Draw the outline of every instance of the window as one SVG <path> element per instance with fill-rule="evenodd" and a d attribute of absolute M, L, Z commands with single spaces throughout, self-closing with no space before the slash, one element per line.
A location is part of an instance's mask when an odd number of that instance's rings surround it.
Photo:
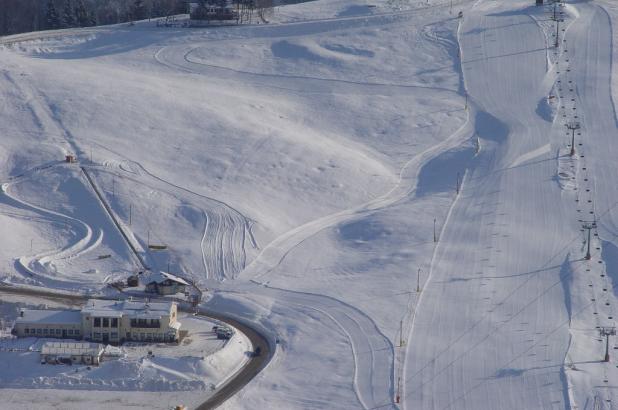
<path fill-rule="evenodd" d="M 151 327 L 158 327 L 156 328 L 160 327 L 160 323 L 159 319 L 152 319 L 151 322 Z"/>
<path fill-rule="evenodd" d="M 40 335 L 41 333 L 42 335 L 42 329 L 38 328 L 37 330 L 36 328 L 36 333 Z"/>
<path fill-rule="evenodd" d="M 118 327 L 118 318 L 112 318 L 111 321 L 111 327 L 116 328 Z"/>
<path fill-rule="evenodd" d="M 77 336 L 81 335 L 80 334 L 80 330 L 76 330 L 78 329 L 74 330 L 74 334 Z"/>
<path fill-rule="evenodd" d="M 110 337 L 113 339 L 118 339 L 118 333 L 116 332 L 111 332 Z"/>
<path fill-rule="evenodd" d="M 55 331 L 56 335 L 60 335 L 62 333 L 61 329 L 56 329 Z"/>
<path fill-rule="evenodd" d="M 138 319 L 138 326 L 141 327 L 147 327 L 147 319 Z"/>
<path fill-rule="evenodd" d="M 68 331 L 68 335 L 73 335 L 73 329 L 69 329 Z"/>
<path fill-rule="evenodd" d="M 99 332 L 94 332 L 93 334 L 93 338 L 96 339 L 101 339 L 101 333 Z"/>
<path fill-rule="evenodd" d="M 94 322 L 93 326 L 96 327 L 101 327 L 101 319 L 97 317 L 94 318 Z"/>
<path fill-rule="evenodd" d="M 50 330 L 46 328 L 44 329 L 43 330 L 43 334 L 46 335 L 47 335 L 49 331 Z"/>
<path fill-rule="evenodd" d="M 108 328 L 109 326 L 109 318 L 103 318 L 103 327 Z"/>
<path fill-rule="evenodd" d="M 145 333 L 140 333 L 140 340 L 145 340 Z"/>

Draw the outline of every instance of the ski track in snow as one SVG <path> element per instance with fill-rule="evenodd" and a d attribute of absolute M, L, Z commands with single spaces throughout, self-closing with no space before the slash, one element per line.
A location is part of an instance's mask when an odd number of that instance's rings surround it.
<path fill-rule="evenodd" d="M 10 184 L 6 183 L 2 185 L 2 194 L 0 201 L 4 204 L 14 208 L 33 212 L 40 215 L 53 222 L 70 225 L 78 238 L 76 241 L 57 251 L 46 252 L 30 256 L 23 256 L 16 259 L 15 266 L 23 273 L 35 278 L 43 283 L 50 279 L 64 288 L 67 284 L 64 278 L 71 279 L 71 275 L 66 273 L 62 273 L 63 280 L 54 280 L 50 275 L 57 276 L 57 272 L 50 272 L 48 266 L 52 265 L 56 261 L 76 258 L 92 250 L 101 244 L 103 236 L 102 230 L 94 234 L 92 229 L 88 224 L 83 221 L 58 212 L 45 209 L 41 207 L 30 204 L 10 194 Z M 80 279 L 74 278 L 75 282 Z"/>
<path fill-rule="evenodd" d="M 482 152 L 461 201 L 455 205 L 453 219 L 442 235 L 432 272 L 415 313 L 404 375 L 403 407 L 408 409 L 495 408 L 508 409 L 588 406 L 593 402 L 616 399 L 613 390 L 604 389 L 602 383 L 612 379 L 616 367 L 586 360 L 581 354 L 582 346 L 593 340 L 595 330 L 576 329 L 574 339 L 568 332 L 573 319 L 583 326 L 593 318 L 597 326 L 604 324 L 591 309 L 612 319 L 614 297 L 594 289 L 616 288 L 601 275 L 601 280 L 585 279 L 582 262 L 568 256 L 582 253 L 576 241 L 581 237 L 576 217 L 601 218 L 614 226 L 612 212 L 615 208 L 616 189 L 612 185 L 601 188 L 596 184 L 611 181 L 610 172 L 615 172 L 614 144 L 577 145 L 578 161 L 569 159 L 566 149 L 559 153 L 557 170 L 552 171 L 551 150 L 564 144 L 564 122 L 574 118 L 584 122 L 584 135 L 597 136 L 615 134 L 616 118 L 605 81 L 610 77 L 605 49 L 611 36 L 606 17 L 602 17 L 594 3 L 577 3 L 577 20 L 565 30 L 567 38 L 575 35 L 578 43 L 566 56 L 566 41 L 560 63 L 575 61 L 553 72 L 539 53 L 545 49 L 533 49 L 535 44 L 551 44 L 528 27 L 527 3 L 517 2 L 508 5 L 479 1 L 467 15 L 462 38 L 466 84 L 481 113 L 487 113 L 502 123 L 493 122 L 489 147 Z M 552 125 L 541 123 L 533 108 L 558 77 L 574 97 L 561 98 L 559 114 Z M 483 235 L 483 226 L 495 226 L 506 214 L 511 222 L 526 223 L 527 238 L 511 239 L 508 254 L 501 253 L 501 237 L 521 236 L 511 229 L 508 236 L 493 228 Z M 583 204 L 577 204 L 579 216 L 571 204 L 575 194 L 562 195 L 551 183 L 557 177 L 573 180 L 567 185 L 560 183 L 559 188 L 577 192 L 577 202 L 592 198 Z M 476 198 L 487 198 L 496 194 L 496 205 L 483 207 L 484 213 L 472 212 Z M 586 367 L 585 376 L 563 368 L 565 361 L 573 362 L 573 349 L 577 354 L 577 343 L 580 350 L 576 367 Z M 514 184 L 527 191 L 534 183 L 533 208 L 521 201 Z M 543 228 L 539 238 L 551 231 L 555 243 L 533 239 L 533 224 Z M 559 265 L 549 266 L 564 257 L 573 269 L 562 272 Z M 486 119 L 477 125 L 480 134 L 486 134 L 492 121 Z M 590 174 L 591 161 L 596 169 L 609 173 L 603 179 Z M 450 311 L 460 298 L 467 309 L 460 312 Z M 604 274 L 602 266 L 594 263 L 586 271 L 596 271 Z M 560 308 L 561 299 L 570 313 L 566 317 Z M 551 248 L 558 249 L 549 260 L 538 259 L 552 254 Z M 576 107 L 588 115 L 576 117 Z M 547 385 L 561 385 L 559 390 L 547 389 Z M 602 153 L 590 156 L 601 145 Z M 518 43 L 509 42 L 508 38 L 519 38 Z M 505 269 L 496 276 L 488 273 Z M 594 302 L 600 297 L 608 303 Z M 517 181 L 510 174 L 519 174 Z M 583 79 L 593 84 L 581 84 Z"/>
<path fill-rule="evenodd" d="M 132 171 L 127 171 L 119 165 L 110 162 L 103 166 L 88 165 L 93 170 L 112 174 L 121 180 L 125 180 L 149 187 L 159 192 L 163 192 L 197 207 L 202 210 L 205 217 L 205 229 L 201 237 L 200 242 L 202 261 L 205 270 L 204 279 L 215 279 L 220 281 L 236 278 L 245 266 L 246 260 L 245 243 L 247 224 L 247 218 L 234 208 L 223 202 L 193 191 L 153 174 L 140 164 L 132 160 L 126 158 L 121 164 L 131 164 L 128 168 Z M 104 149 L 123 158 L 120 154 L 98 144 L 97 145 Z"/>

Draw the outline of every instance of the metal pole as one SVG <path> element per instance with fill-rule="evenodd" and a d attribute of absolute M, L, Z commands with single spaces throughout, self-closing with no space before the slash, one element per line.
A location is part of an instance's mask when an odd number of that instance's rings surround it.
<path fill-rule="evenodd" d="M 585 259 L 590 260 L 591 258 L 590 248 L 591 234 L 591 226 L 588 226 L 588 234 L 587 249 L 587 253 Z"/>
<path fill-rule="evenodd" d="M 460 190 L 460 174 L 458 171 L 457 176 L 457 184 L 456 193 L 459 194 Z"/>
<path fill-rule="evenodd" d="M 150 242 L 149 244 L 150 232 L 148 229 L 147 238 L 147 244 L 149 248 Z"/>
<path fill-rule="evenodd" d="M 556 19 L 556 40 L 555 47 L 558 48 L 559 46 L 559 24 L 560 20 L 558 19 Z"/>
<path fill-rule="evenodd" d="M 434 218 L 433 225 L 433 235 L 434 243 L 437 242 L 436 229 L 436 218 Z"/>
<path fill-rule="evenodd" d="M 131 227 L 132 219 L 132 204 L 130 204 L 129 211 L 129 224 Z"/>
<path fill-rule="evenodd" d="M 575 131 L 580 129 L 581 128 L 579 122 L 570 122 L 566 124 L 567 128 L 572 131 L 572 140 L 571 145 L 570 156 L 574 156 L 575 154 L 575 150 L 574 139 Z"/>
<path fill-rule="evenodd" d="M 611 361 L 610 360 L 609 355 L 609 338 L 610 334 L 608 331 L 606 334 L 606 348 L 604 361 L 607 362 Z"/>
<path fill-rule="evenodd" d="M 420 292 L 420 275 L 421 269 L 419 268 L 417 272 L 417 290 L 416 288 L 417 293 Z"/>

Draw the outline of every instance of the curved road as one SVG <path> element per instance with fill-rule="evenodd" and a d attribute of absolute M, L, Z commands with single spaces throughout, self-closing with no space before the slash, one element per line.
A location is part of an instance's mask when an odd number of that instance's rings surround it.
<path fill-rule="evenodd" d="M 268 339 L 257 330 L 249 325 L 217 312 L 213 312 L 203 308 L 199 308 L 198 315 L 199 315 L 226 323 L 244 334 L 250 341 L 254 349 L 259 347 L 262 352 L 260 356 L 255 357 L 251 357 L 247 364 L 243 367 L 211 396 L 195 408 L 199 410 L 215 409 L 239 391 L 253 379 L 270 361 L 274 353 L 271 349 Z M 72 303 L 80 302 L 84 302 L 89 298 L 96 298 L 83 295 L 73 294 L 66 294 L 50 291 L 31 289 L 18 288 L 10 286 L 4 284 L 0 284 L 0 293 L 42 297 L 64 301 L 68 301 Z M 189 310 L 179 305 L 180 311 L 189 312 Z"/>

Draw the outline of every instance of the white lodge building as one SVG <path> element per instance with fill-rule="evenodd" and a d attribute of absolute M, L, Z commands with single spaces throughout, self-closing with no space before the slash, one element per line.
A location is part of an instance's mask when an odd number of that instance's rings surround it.
<path fill-rule="evenodd" d="M 121 343 L 125 341 L 164 342 L 178 342 L 181 324 L 177 319 L 177 305 L 173 302 L 152 302 L 97 300 L 88 301 L 81 311 L 37 310 L 24 309 L 20 311 L 20 316 L 16 321 L 13 332 L 20 337 L 42 337 L 82 339 L 106 343 Z"/>

